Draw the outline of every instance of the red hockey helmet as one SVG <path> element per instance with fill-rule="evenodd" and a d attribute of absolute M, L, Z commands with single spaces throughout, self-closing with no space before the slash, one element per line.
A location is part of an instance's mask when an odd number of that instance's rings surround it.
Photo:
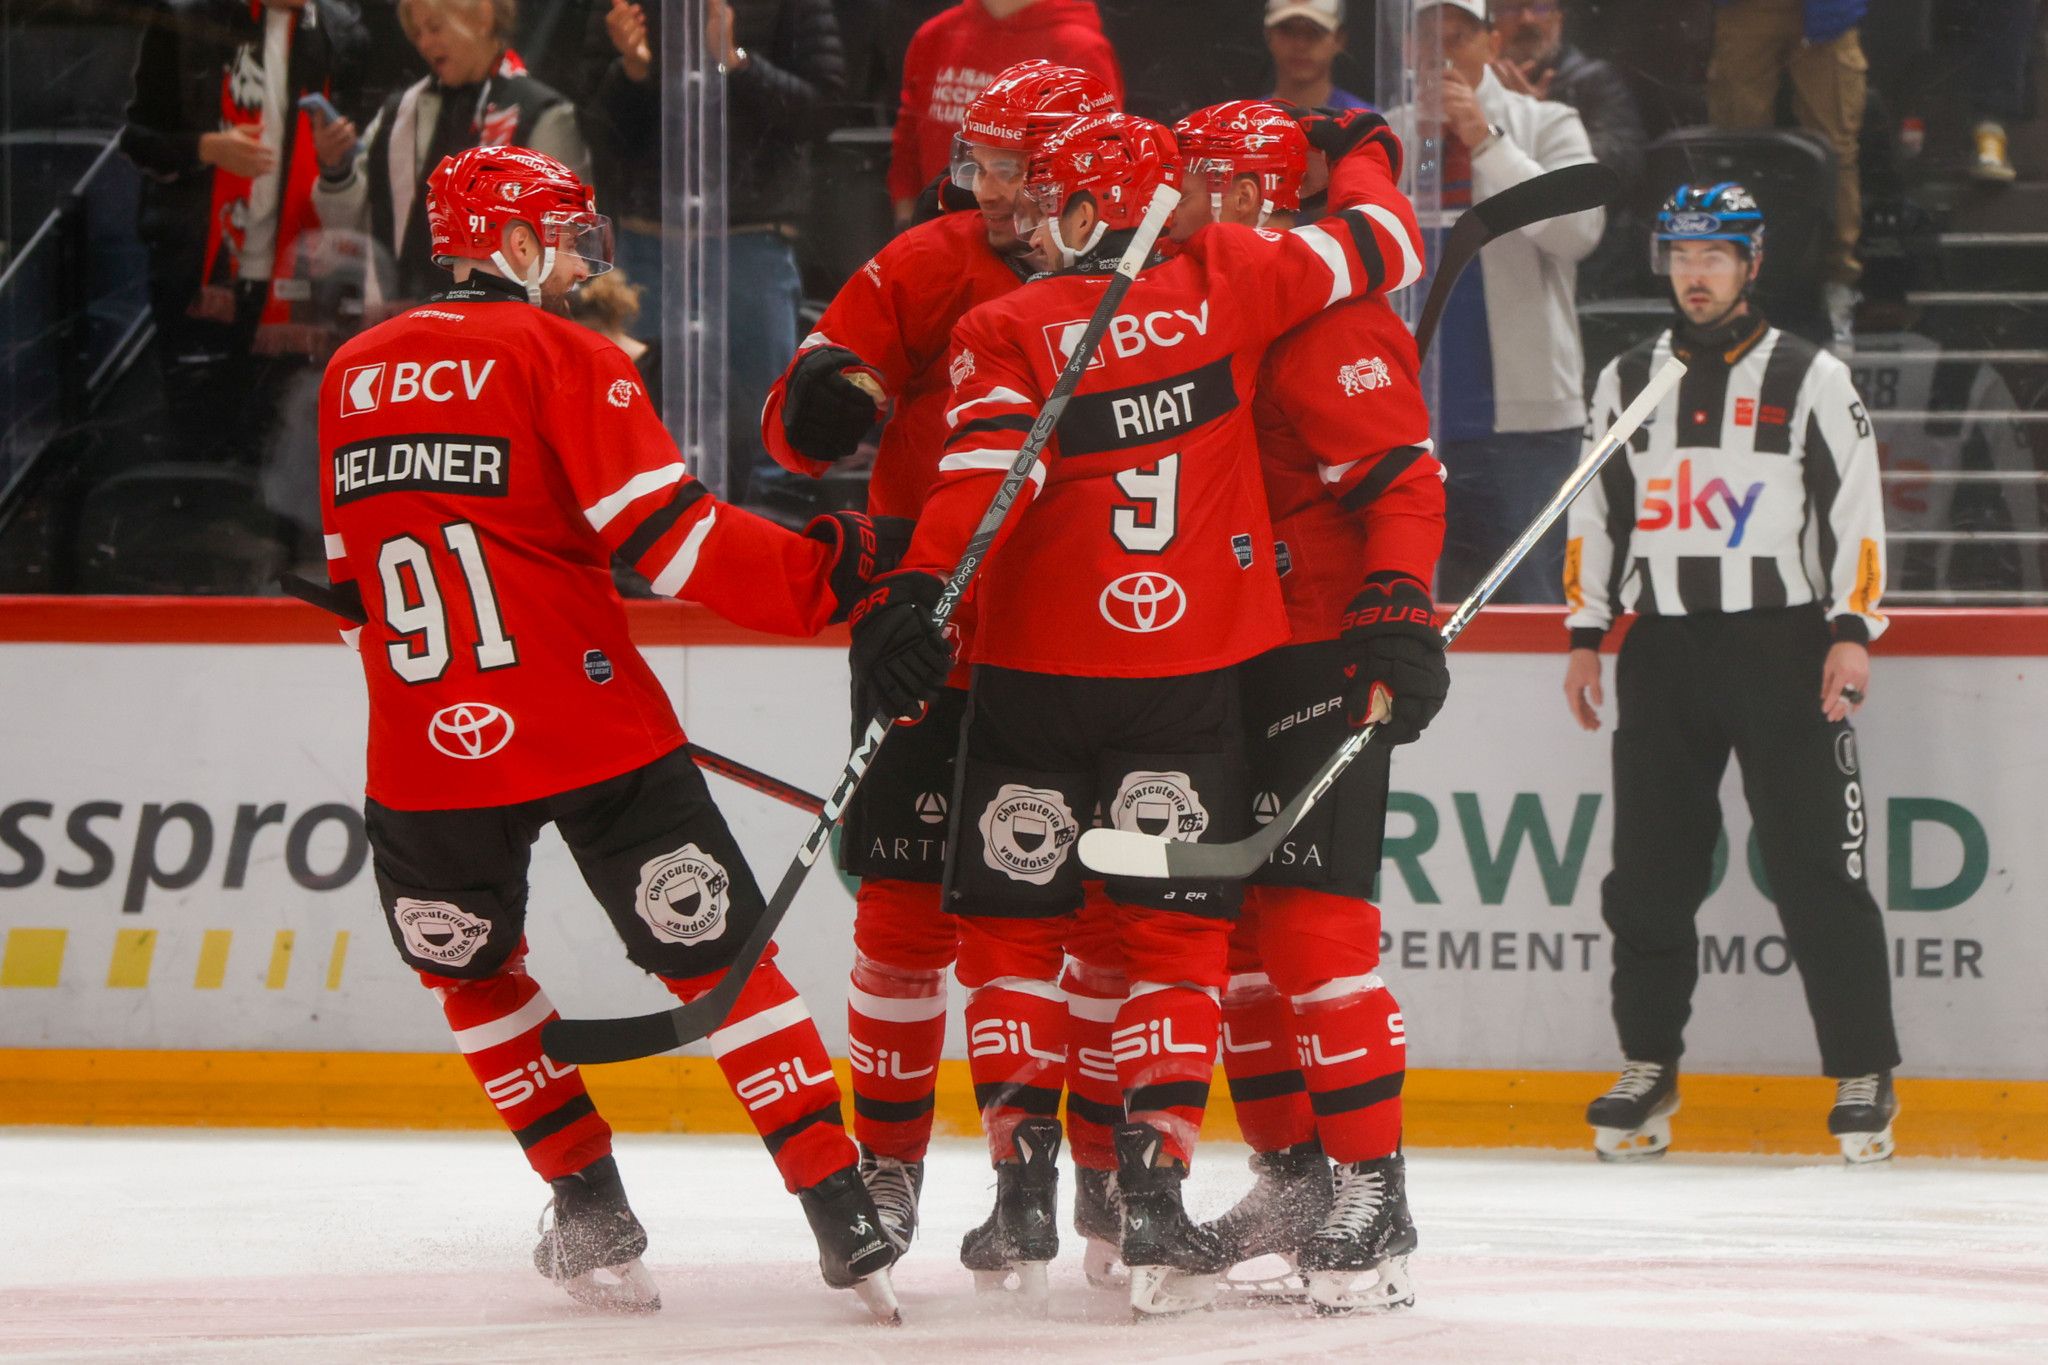
<path fill-rule="evenodd" d="M 427 210 L 432 254 L 437 263 L 447 267 L 459 260 L 491 261 L 508 275 L 515 275 L 503 254 L 505 230 L 514 222 L 525 223 L 540 239 L 547 261 L 529 287 L 530 293 L 551 268 L 554 255 L 564 253 L 578 256 L 594 275 L 612 268 L 612 236 L 609 218 L 596 212 L 593 191 L 569 167 L 544 154 L 516 146 L 470 148 L 444 158 L 427 179 Z"/>
<path fill-rule="evenodd" d="M 954 184 L 971 192 L 984 164 L 999 175 L 1006 168 L 1009 180 L 1022 181 L 1030 152 L 1048 136 L 1080 116 L 1113 110 L 1115 95 L 1103 81 L 1085 70 L 1032 58 L 1007 67 L 969 106 L 951 148 L 950 173 Z M 1015 154 L 1007 167 L 985 156 L 978 163 L 970 149 L 977 147 Z"/>
<path fill-rule="evenodd" d="M 1041 223 L 1052 222 L 1055 243 L 1068 259 L 1090 252 L 1105 232 L 1137 227 L 1156 190 L 1163 185 L 1177 189 L 1182 179 L 1182 157 L 1171 132 L 1161 124 L 1139 116 L 1114 112 L 1077 119 L 1053 135 L 1032 155 L 1024 189 L 1017 202 L 1015 224 L 1019 238 L 1029 238 Z M 1085 192 L 1092 197 L 1100 218 L 1090 241 L 1070 247 L 1059 238 L 1058 220 L 1076 195 Z"/>
<path fill-rule="evenodd" d="M 1185 158 L 1188 177 L 1208 184 L 1213 214 L 1221 216 L 1221 198 L 1238 176 L 1254 176 L 1261 187 L 1263 202 L 1261 220 L 1275 211 L 1296 212 L 1311 146 L 1294 115 L 1272 102 L 1238 99 L 1193 112 L 1175 125 L 1174 133 Z"/>

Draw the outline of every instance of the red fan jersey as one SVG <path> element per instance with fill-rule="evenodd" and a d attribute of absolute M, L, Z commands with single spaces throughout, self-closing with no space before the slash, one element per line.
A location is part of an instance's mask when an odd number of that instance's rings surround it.
<path fill-rule="evenodd" d="M 358 641 L 369 694 L 368 796 L 398 809 L 470 808 L 523 802 L 615 776 L 675 749 L 684 737 L 666 694 L 632 644 L 609 567 L 616 551 L 665 594 L 698 600 L 741 625 L 792 635 L 814 634 L 832 615 L 827 547 L 719 502 L 688 472 L 623 352 L 597 334 L 527 304 L 523 290 L 483 275 L 349 341 L 328 365 L 319 399 L 323 518 L 330 578 L 358 585 L 369 620 Z"/>
<path fill-rule="evenodd" d="M 894 239 L 843 285 L 798 353 L 826 344 L 853 351 L 876 372 L 888 400 L 887 418 L 869 487 L 868 509 L 872 514 L 914 518 L 936 476 L 952 389 L 947 369 L 952 328 L 971 308 L 1017 289 L 1023 280 L 1009 260 L 990 249 L 981 213 L 969 211 L 947 214 L 913 228 Z M 771 391 L 762 415 L 762 439 L 771 456 L 792 471 L 816 476 L 830 467 L 789 447 L 782 422 L 789 370 Z"/>
<path fill-rule="evenodd" d="M 981 574 L 975 662 L 1038 672 L 1103 677 L 1170 676 L 1226 667 L 1287 639 L 1251 417 L 1251 400 L 1261 360 L 1273 339 L 1335 303 L 1408 286 L 1421 275 L 1421 249 L 1413 213 L 1376 150 L 1366 148 L 1338 165 L 1332 200 L 1354 206 L 1320 223 L 1284 234 L 1214 224 L 1191 237 L 1176 255 L 1145 270 L 1129 290 Z M 972 311 L 954 331 L 952 431 L 905 567 L 947 574 L 979 522 L 1111 276 L 1063 271 Z"/>
<path fill-rule="evenodd" d="M 1275 559 L 1294 644 L 1336 639 L 1342 614 L 1368 574 L 1392 570 L 1431 584 L 1443 540 L 1445 503 L 1441 467 L 1433 455 L 1415 341 L 1405 324 L 1382 298 L 1356 300 L 1325 311 L 1280 339 L 1266 354 L 1253 411 L 1275 541 Z"/>

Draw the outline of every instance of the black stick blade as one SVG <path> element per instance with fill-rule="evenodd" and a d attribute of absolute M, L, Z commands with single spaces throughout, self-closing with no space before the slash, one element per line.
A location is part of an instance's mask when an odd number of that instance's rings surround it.
<path fill-rule="evenodd" d="M 1470 211 L 1485 223 L 1490 236 L 1500 236 L 1540 221 L 1606 206 L 1619 196 L 1623 184 L 1616 173 L 1597 162 L 1587 162 L 1550 171 L 1475 204 Z"/>
<path fill-rule="evenodd" d="M 675 1027 L 674 1010 L 624 1019 L 588 1020 L 557 1019 L 546 1024 L 542 1032 L 543 1049 L 551 1059 L 578 1066 L 631 1060 L 673 1050 L 682 1044 Z"/>

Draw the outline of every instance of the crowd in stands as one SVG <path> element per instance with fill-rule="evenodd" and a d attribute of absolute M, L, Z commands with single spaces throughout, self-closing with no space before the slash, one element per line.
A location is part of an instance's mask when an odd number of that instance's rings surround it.
<path fill-rule="evenodd" d="M 481 142 L 530 144 L 590 174 L 616 227 L 618 271 L 586 290 L 577 315 L 624 346 L 659 392 L 663 235 L 663 71 L 677 71 L 657 0 L 155 0 L 141 37 L 121 147 L 145 176 L 141 221 L 170 431 L 185 450 L 245 464 L 305 456 L 309 379 L 345 333 L 432 293 L 441 276 L 428 257 L 421 178 L 444 155 Z M 1831 227 L 1816 286 L 1814 339 L 1851 346 L 1873 181 L 1891 204 L 1914 159 L 1967 143 L 1963 173 L 1994 185 L 2013 179 L 2007 128 L 2027 117 L 2040 0 L 1378 0 L 1413 7 L 1415 51 L 1441 54 L 1414 72 L 1412 105 L 1384 111 L 1435 170 L 1444 226 L 1460 209 L 1554 166 L 1597 158 L 1629 187 L 1612 211 L 1559 220 L 1488 251 L 1455 294 L 1437 345 L 1439 445 L 1451 477 L 1451 533 L 1439 595 L 1461 594 L 1576 458 L 1587 374 L 1578 310 L 1587 298 L 1647 295 L 1644 225 L 1662 194 L 1653 143 L 1680 127 L 1805 129 L 1821 141 L 1833 184 L 1814 209 Z M 839 283 L 812 278 L 824 223 L 866 221 L 815 202 L 814 161 L 835 129 L 871 128 L 879 224 L 910 222 L 920 194 L 943 172 L 963 108 L 994 73 L 1015 60 L 1041 56 L 1095 72 L 1135 111 L 1168 120 L 1219 99 L 1258 95 L 1341 109 L 1383 99 L 1377 7 L 1367 0 L 700 0 L 694 46 L 725 93 L 730 496 L 796 516 L 812 486 L 783 474 L 760 450 L 754 414 L 802 336 L 804 303 Z M 1926 53 L 1949 30 L 1960 32 L 1969 127 L 1931 126 Z M 1510 587 L 1510 600 L 1556 600 L 1557 564 L 1537 555 Z"/>

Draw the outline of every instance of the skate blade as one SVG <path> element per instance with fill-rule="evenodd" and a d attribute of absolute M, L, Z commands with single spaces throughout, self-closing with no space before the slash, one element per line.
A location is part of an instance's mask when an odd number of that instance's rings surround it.
<path fill-rule="evenodd" d="M 999 1270 L 977 1270 L 973 1271 L 977 1294 L 983 1296 L 998 1296 L 1009 1299 L 1026 1308 L 1042 1311 L 1050 1304 L 1048 1261 L 1016 1261 Z"/>
<path fill-rule="evenodd" d="M 1328 1316 L 1346 1315 L 1363 1312 L 1384 1312 L 1412 1306 L 1416 1297 L 1407 1270 L 1407 1256 L 1390 1257 L 1370 1271 L 1315 1271 L 1307 1275 L 1307 1296 L 1316 1314 Z"/>
<path fill-rule="evenodd" d="M 618 1313 L 650 1313 L 661 1309 L 659 1290 L 639 1258 L 620 1265 L 595 1269 L 561 1282 L 564 1289 L 575 1302 L 599 1310 Z"/>
<path fill-rule="evenodd" d="M 1130 1271 L 1130 1302 L 1135 1320 L 1165 1317 L 1208 1308 L 1212 1305 L 1221 1289 L 1221 1274 L 1183 1272 L 1168 1266 L 1131 1266 Z"/>
<path fill-rule="evenodd" d="M 880 1325 L 902 1326 L 900 1307 L 889 1271 L 885 1268 L 853 1283 L 852 1288 Z"/>
<path fill-rule="evenodd" d="M 1595 1127 L 1594 1132 L 1596 1154 L 1601 1160 L 1611 1162 L 1629 1162 L 1653 1159 L 1664 1155 L 1671 1143 L 1670 1114 L 1653 1117 L 1638 1129 Z"/>
<path fill-rule="evenodd" d="M 1292 1257 L 1284 1253 L 1270 1253 L 1243 1261 L 1222 1277 L 1222 1291 L 1230 1301 L 1250 1306 L 1274 1303 L 1299 1303 L 1307 1296 L 1307 1286 Z"/>
<path fill-rule="evenodd" d="M 1875 1133 L 1851 1133 L 1837 1135 L 1845 1161 L 1849 1165 L 1869 1165 L 1888 1161 L 1894 1156 L 1895 1144 L 1891 1126 Z"/>
<path fill-rule="evenodd" d="M 1084 1271 L 1088 1283 L 1094 1288 L 1119 1290 L 1127 1288 L 1129 1281 L 1128 1271 L 1122 1264 L 1118 1247 L 1106 1240 L 1091 1237 L 1086 1240 L 1084 1254 Z"/>

